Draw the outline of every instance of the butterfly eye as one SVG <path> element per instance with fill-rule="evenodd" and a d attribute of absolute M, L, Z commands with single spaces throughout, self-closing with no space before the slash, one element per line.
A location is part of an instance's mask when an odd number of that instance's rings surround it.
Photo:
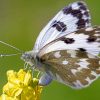
<path fill-rule="evenodd" d="M 22 53 L 21 59 L 25 61 L 26 61 L 27 57 L 27 54 L 25 52 L 23 55 Z"/>
<path fill-rule="evenodd" d="M 24 52 L 26 53 L 22 54 L 21 59 L 25 61 L 25 62 L 29 62 L 30 60 L 34 59 L 31 54 L 30 52 Z"/>

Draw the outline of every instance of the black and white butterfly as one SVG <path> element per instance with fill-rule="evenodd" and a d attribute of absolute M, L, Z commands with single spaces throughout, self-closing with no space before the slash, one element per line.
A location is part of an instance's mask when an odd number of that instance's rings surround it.
<path fill-rule="evenodd" d="M 39 84 L 42 85 L 48 85 L 52 80 L 56 80 L 73 88 L 80 89 L 78 88 L 83 88 L 88 86 L 95 80 L 100 76 L 100 56 L 99 58 L 100 50 L 100 26 L 92 27 L 90 21 L 91 17 L 90 16 L 89 11 L 86 5 L 83 1 L 77 1 L 69 5 L 61 10 L 47 25 L 40 33 L 39 37 L 37 39 L 34 47 L 32 51 L 26 52 L 23 54 L 21 58 L 26 62 L 37 69 L 43 72 L 44 74 L 40 77 Z"/>

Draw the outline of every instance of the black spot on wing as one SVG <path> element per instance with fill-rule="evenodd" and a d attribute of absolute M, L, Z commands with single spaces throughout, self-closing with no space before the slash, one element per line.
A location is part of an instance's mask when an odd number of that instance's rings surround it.
<path fill-rule="evenodd" d="M 95 36 L 91 36 L 88 38 L 87 39 L 88 42 L 92 42 L 96 41 L 97 37 Z"/>
<path fill-rule="evenodd" d="M 74 43 L 75 40 L 72 38 L 67 38 L 63 37 L 62 36 L 61 41 L 63 41 L 67 44 L 71 44 Z"/>
<path fill-rule="evenodd" d="M 67 15 L 68 14 L 74 15 L 73 16 L 78 18 L 82 18 L 82 14 L 80 10 L 81 9 L 75 10 L 71 8 L 73 7 L 68 7 L 70 8 L 66 7 L 63 9 L 63 13 Z"/>
<path fill-rule="evenodd" d="M 79 19 L 77 23 L 76 23 L 78 28 L 80 28 L 85 27 L 86 21 L 83 19 Z"/>
<path fill-rule="evenodd" d="M 89 23 L 89 19 L 79 19 L 77 23 L 76 22 L 77 26 L 78 29 L 83 28 L 86 26 L 86 23 Z"/>
<path fill-rule="evenodd" d="M 83 10 L 87 10 L 86 5 L 85 6 L 83 2 L 78 2 L 78 4 L 80 7 L 79 8 Z"/>
<path fill-rule="evenodd" d="M 79 7 L 80 6 L 83 6 L 83 2 L 78 2 Z"/>
<path fill-rule="evenodd" d="M 82 14 L 80 10 L 72 10 L 71 14 L 75 17 L 80 18 L 78 19 L 82 18 Z"/>
<path fill-rule="evenodd" d="M 89 23 L 89 19 L 86 19 L 85 22 L 88 23 Z"/>
<path fill-rule="evenodd" d="M 62 10 L 65 15 L 66 13 L 66 15 L 70 13 L 71 13 L 72 9 L 71 7 L 64 7 L 66 8 L 62 8 L 64 9 Z"/>
<path fill-rule="evenodd" d="M 59 22 L 55 21 L 54 20 L 52 27 L 55 27 L 58 31 L 63 32 L 67 29 L 66 25 L 62 22 L 58 21 Z"/>
<path fill-rule="evenodd" d="M 84 14 L 85 15 L 88 17 L 89 17 L 89 12 L 87 11 L 85 11 Z"/>
<path fill-rule="evenodd" d="M 79 50 L 84 52 L 87 51 L 83 48 L 79 48 Z"/>

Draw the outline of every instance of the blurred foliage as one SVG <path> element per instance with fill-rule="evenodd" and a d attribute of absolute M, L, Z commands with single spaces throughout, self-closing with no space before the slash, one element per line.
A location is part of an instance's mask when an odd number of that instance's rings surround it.
<path fill-rule="evenodd" d="M 32 50 L 33 46 L 38 35 L 41 30 L 56 13 L 62 8 L 68 4 L 74 1 L 76 0 L 73 0 L 30 0 L 0 0 L 0 40 L 1 40 L 15 46 L 20 49 L 24 51 Z M 99 94 L 100 95 L 98 91 L 100 91 L 100 81 L 99 79 L 93 83 L 90 87 L 80 90 L 74 90 L 68 87 L 57 82 L 51 82 L 53 83 L 46 87 L 45 87 L 42 93 L 41 100 L 96 100 L 99 98 L 100 98 Z M 17 57 L 12 56 L 14 57 L 8 57 L 0 58 L 0 93 L 2 90 L 3 85 L 6 83 L 6 71 L 10 69 L 15 70 L 19 70 L 17 69 L 23 68 L 24 63 L 21 59 L 20 61 L 20 56 L 15 56 Z M 100 1 L 98 0 L 86 0 L 87 3 L 91 12 L 92 20 L 93 25 L 99 25 L 100 21 Z M 0 45 L 0 54 L 7 53 L 5 54 L 16 53 L 16 51 L 8 47 L 1 44 Z"/>

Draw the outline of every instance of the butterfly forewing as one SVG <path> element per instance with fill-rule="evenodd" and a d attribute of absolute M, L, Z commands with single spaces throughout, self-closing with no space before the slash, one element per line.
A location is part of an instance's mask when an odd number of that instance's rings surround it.
<path fill-rule="evenodd" d="M 81 28 L 87 27 L 91 25 L 90 23 L 90 19 L 89 10 L 87 8 L 85 3 L 81 1 L 77 1 L 79 2 L 75 2 L 64 8 L 50 21 L 47 25 L 40 33 L 39 37 L 38 37 L 36 42 L 35 45 L 34 49 L 37 50 L 39 50 L 47 44 L 52 41 L 59 37 L 64 36 L 62 35 L 68 34 Z"/>
<path fill-rule="evenodd" d="M 46 65 L 45 69 L 46 69 L 48 73 L 50 73 L 53 78 L 58 81 L 62 83 L 70 86 L 77 89 L 85 87 L 91 84 L 94 80 L 98 78 L 99 75 L 100 77 L 100 58 L 94 57 L 96 56 L 90 55 L 88 56 L 86 52 L 77 50 L 61 50 L 59 51 L 54 51 L 46 54 L 41 57 L 40 60 L 42 63 Z M 48 66 L 50 67 L 47 67 Z"/>

